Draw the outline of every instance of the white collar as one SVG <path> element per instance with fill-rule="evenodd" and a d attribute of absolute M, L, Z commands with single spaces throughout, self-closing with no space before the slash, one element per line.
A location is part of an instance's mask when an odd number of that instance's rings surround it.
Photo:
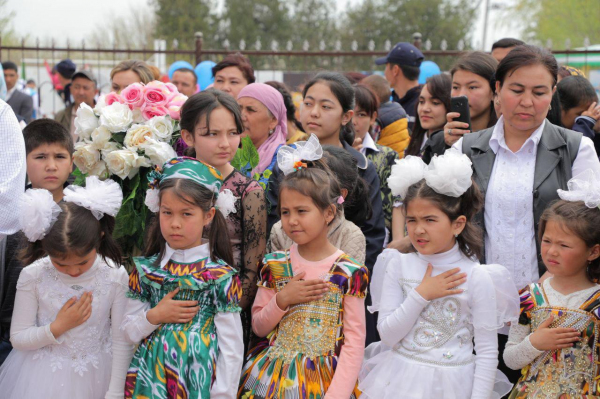
<path fill-rule="evenodd" d="M 504 119 L 501 115 L 495 126 L 491 137 L 489 143 L 490 147 L 495 154 L 497 154 L 500 147 L 508 149 L 505 141 L 504 130 Z M 541 138 L 544 127 L 545 128 L 546 118 L 542 123 L 531 135 L 522 145 L 521 149 L 525 147 L 529 142 L 533 143 L 534 147 L 537 147 Z"/>
<path fill-rule="evenodd" d="M 379 149 L 377 148 L 375 143 L 370 134 L 371 133 L 367 133 L 363 139 L 361 151 L 361 153 L 365 154 L 367 148 L 368 149 L 369 149 L 376 152 L 379 152 Z"/>
<path fill-rule="evenodd" d="M 177 250 L 172 248 L 166 243 L 165 253 L 160 264 L 162 268 L 167 264 L 169 260 L 182 263 L 191 263 L 196 261 L 210 257 L 210 251 L 208 243 L 205 243 L 195 247 L 183 250 Z"/>
<path fill-rule="evenodd" d="M 464 256 L 460 250 L 458 243 L 454 243 L 456 244 L 448 251 L 442 253 L 430 255 L 424 255 L 417 252 L 417 256 L 421 259 L 435 266 L 447 265 L 455 263 L 461 260 Z"/>
<path fill-rule="evenodd" d="M 7 91 L 6 98 L 7 100 L 11 98 L 13 93 L 17 90 L 17 85 L 15 84 L 12 89 L 8 90 Z"/>

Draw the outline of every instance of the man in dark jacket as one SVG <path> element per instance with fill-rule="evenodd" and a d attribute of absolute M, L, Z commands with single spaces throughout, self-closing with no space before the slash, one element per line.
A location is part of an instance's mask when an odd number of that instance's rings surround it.
<path fill-rule="evenodd" d="M 26 124 L 32 121 L 33 103 L 32 97 L 20 91 L 17 86 L 17 82 L 19 78 L 18 69 L 16 64 L 10 61 L 5 61 L 2 65 L 4 72 L 4 76 L 7 88 L 7 94 L 6 101 L 11 107 L 18 118 L 24 120 Z"/>
<path fill-rule="evenodd" d="M 392 100 L 400 104 L 409 116 L 408 126 L 412 131 L 416 115 L 416 106 L 421 89 L 418 80 L 420 72 L 420 65 L 424 58 L 420 50 L 411 44 L 404 42 L 400 42 L 394 46 L 387 56 L 379 58 L 374 62 L 378 65 L 385 65 L 385 77 L 390 84 L 393 90 L 392 95 Z"/>

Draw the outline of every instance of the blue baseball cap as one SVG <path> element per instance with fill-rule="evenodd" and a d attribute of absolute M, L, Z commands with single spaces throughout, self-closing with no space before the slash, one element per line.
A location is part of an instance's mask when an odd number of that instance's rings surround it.
<path fill-rule="evenodd" d="M 61 74 L 64 78 L 69 79 L 71 79 L 73 75 L 76 71 L 76 66 L 74 62 L 69 59 L 67 59 L 60 61 L 55 67 L 56 71 Z"/>
<path fill-rule="evenodd" d="M 378 65 L 383 65 L 388 63 L 392 63 L 400 65 L 412 66 L 419 67 L 424 58 L 424 56 L 422 52 L 412 44 L 405 42 L 401 42 L 396 44 L 388 54 L 387 56 L 376 59 L 375 63 Z"/>

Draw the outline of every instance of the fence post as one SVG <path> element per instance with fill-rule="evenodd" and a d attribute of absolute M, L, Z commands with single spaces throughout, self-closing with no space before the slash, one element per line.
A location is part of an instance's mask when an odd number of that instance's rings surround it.
<path fill-rule="evenodd" d="M 413 44 L 416 48 L 421 49 L 422 37 L 421 33 L 417 32 L 414 32 L 412 36 L 413 40 Z"/>
<path fill-rule="evenodd" d="M 202 60 L 202 53 L 203 37 L 203 33 L 201 32 L 196 32 L 195 35 L 195 61 L 196 65 L 200 63 Z"/>

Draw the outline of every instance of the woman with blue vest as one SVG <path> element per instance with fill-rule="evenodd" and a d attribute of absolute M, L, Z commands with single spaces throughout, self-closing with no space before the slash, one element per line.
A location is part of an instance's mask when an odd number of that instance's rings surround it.
<path fill-rule="evenodd" d="M 558 65 L 554 57 L 546 50 L 530 45 L 522 45 L 514 48 L 500 63 L 496 72 L 496 87 L 497 99 L 502 115 L 495 126 L 481 131 L 463 136 L 453 147 L 467 155 L 471 159 L 475 180 L 485 197 L 484 208 L 480 215 L 485 234 L 484 262 L 504 265 L 511 272 L 516 286 L 520 289 L 544 276 L 546 269 L 541 260 L 539 244 L 536 240 L 540 216 L 551 202 L 558 199 L 557 189 L 567 190 L 567 180 L 590 168 L 600 177 L 600 165 L 592 141 L 579 133 L 553 125 L 546 118 L 557 82 Z M 501 360 L 500 368 L 511 380 L 518 379 L 520 373 L 505 368 Z M 502 354 L 506 340 L 507 331 L 500 330 L 499 349 Z"/>

